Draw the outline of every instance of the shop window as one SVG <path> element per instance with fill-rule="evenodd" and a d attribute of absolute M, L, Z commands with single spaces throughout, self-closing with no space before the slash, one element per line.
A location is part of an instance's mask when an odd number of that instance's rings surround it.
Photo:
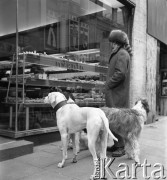
<path fill-rule="evenodd" d="M 128 26 L 130 11 L 125 5 L 116 0 L 35 0 L 20 0 L 18 4 L 18 47 L 19 53 L 18 57 L 19 61 L 18 74 L 18 102 L 19 104 L 17 125 L 19 131 L 25 131 L 33 129 L 39 129 L 57 126 L 55 115 L 53 110 L 50 106 L 44 105 L 43 98 L 50 92 L 51 88 L 56 88 L 63 91 L 69 89 L 74 95 L 77 103 L 81 106 L 93 106 L 98 107 L 104 105 L 104 83 L 106 75 L 108 59 L 111 51 L 108 39 L 109 34 L 112 29 L 120 29 L 130 33 Z M 1 0 L 0 15 L 0 24 L 2 28 L 0 34 L 0 62 L 3 66 L 0 66 L 0 76 L 1 80 L 0 91 L 0 129 L 3 129 L 15 131 L 15 113 L 16 91 L 15 87 L 16 81 L 16 51 L 16 26 L 15 11 L 16 1 L 5 0 Z"/>

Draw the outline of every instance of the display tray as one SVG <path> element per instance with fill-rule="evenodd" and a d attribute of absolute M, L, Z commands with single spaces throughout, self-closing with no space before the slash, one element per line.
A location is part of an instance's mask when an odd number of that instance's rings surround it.
<path fill-rule="evenodd" d="M 23 137 L 28 136 L 43 134 L 57 132 L 58 130 L 58 128 L 56 127 L 50 127 L 48 128 L 32 129 L 31 130 L 19 131 L 15 132 L 11 130 L 6 130 L 0 129 L 0 135 L 1 135 L 14 138 L 19 138 Z"/>
<path fill-rule="evenodd" d="M 96 101 L 92 102 L 94 101 L 88 102 L 90 101 L 85 101 L 83 102 L 77 102 L 76 104 L 81 107 L 85 107 L 83 106 L 90 107 L 101 107 L 105 105 L 105 102 L 103 101 L 100 102 Z M 18 104 L 23 104 L 23 106 L 28 107 L 51 107 L 51 106 L 50 104 L 46 104 L 41 102 L 32 102 L 34 103 L 30 102 L 26 102 L 24 103 L 20 103 Z M 11 103 L 3 103 L 6 105 L 11 106 L 15 106 L 15 103 L 13 102 Z"/>
<path fill-rule="evenodd" d="M 32 79 L 27 79 L 25 80 L 25 84 L 26 86 L 30 86 L 47 87 L 53 87 L 57 86 L 68 87 L 66 86 L 70 87 L 75 88 L 79 86 L 83 87 L 85 89 L 97 88 L 102 89 L 104 88 L 104 82 L 102 81 L 72 81 L 66 80 L 68 81 L 64 80 L 52 80 L 44 79 L 40 79 L 30 78 Z M 17 83 L 22 84 L 23 80 L 22 78 L 17 81 L 19 82 Z M 0 82 L 7 83 L 8 83 L 7 79 L 6 81 L 4 81 L 0 80 Z M 15 83 L 15 79 L 13 79 L 12 78 L 11 83 Z"/>
<path fill-rule="evenodd" d="M 48 108 L 52 111 L 48 111 L 46 112 L 53 114 L 51 113 L 55 111 L 53 109 L 53 111 L 51 110 L 52 108 L 50 104 L 41 103 L 37 102 L 39 103 L 32 102 L 34 103 L 18 103 L 19 107 L 24 107 L 26 108 L 26 112 L 23 114 L 25 118 L 25 122 L 24 127 L 25 125 L 25 130 L 19 130 L 15 132 L 13 128 L 13 130 L 5 129 L 0 129 L 0 135 L 2 135 L 10 137 L 17 138 L 22 137 L 35 135 L 42 134 L 50 133 L 58 131 L 58 130 L 57 126 L 51 127 L 43 127 L 35 129 L 30 129 L 31 127 L 31 119 L 30 114 L 32 115 L 29 110 L 30 108 L 32 113 L 32 111 L 33 108 Z M 105 105 L 105 103 L 104 101 L 98 102 L 92 102 L 86 101 L 88 102 L 81 102 L 75 103 L 81 107 L 101 107 Z M 14 109 L 16 108 L 14 108 L 16 104 L 14 103 L 3 103 L 4 106 L 10 107 Z M 12 117 L 14 114 L 12 115 L 10 111 L 10 118 L 9 127 L 12 127 Z M 41 115 L 42 114 L 34 113 L 41 116 L 40 120 L 42 120 L 44 118 L 45 121 L 46 119 L 47 118 Z M 44 112 L 43 110 L 42 112 Z M 22 120 L 21 122 L 23 122 Z"/>
<path fill-rule="evenodd" d="M 83 71 L 98 72 L 104 74 L 106 74 L 108 68 L 104 66 L 97 65 L 79 62 L 72 60 L 68 60 L 64 58 L 60 58 L 47 55 L 30 54 L 26 54 L 24 55 L 20 55 L 20 59 L 25 59 L 25 61 L 26 63 L 42 65 L 46 66 L 56 66 L 58 67 L 70 69 Z"/>

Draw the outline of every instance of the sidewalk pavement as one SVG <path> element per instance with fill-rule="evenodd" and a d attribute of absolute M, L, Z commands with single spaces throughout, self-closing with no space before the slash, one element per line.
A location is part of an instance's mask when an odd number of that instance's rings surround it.
<path fill-rule="evenodd" d="M 81 151 L 78 156 L 78 163 L 72 163 L 72 150 L 69 150 L 68 157 L 66 164 L 64 168 L 58 168 L 57 165 L 61 160 L 62 155 L 60 150 L 61 142 L 56 142 L 40 146 L 34 147 L 34 153 L 30 154 L 9 160 L 0 162 L 0 179 L 3 180 L 88 180 L 90 176 L 93 172 L 93 163 L 91 153 L 87 150 Z M 155 179 L 155 175 L 160 176 L 159 180 L 164 179 L 163 176 L 166 176 L 167 180 L 167 117 L 158 117 L 159 120 L 152 124 L 145 125 L 141 135 L 140 142 L 141 156 L 140 154 L 141 163 L 143 167 L 136 168 L 136 174 L 132 174 L 134 164 L 134 160 L 129 160 L 126 155 L 120 158 L 116 158 L 110 168 L 115 175 L 120 171 L 122 171 L 121 176 L 125 176 L 127 172 L 131 177 L 126 177 L 121 179 L 137 179 L 142 180 L 146 179 L 146 175 L 151 177 L 148 179 L 152 180 Z M 107 173 L 107 179 L 110 180 L 114 178 Z M 123 164 L 119 167 L 120 163 L 125 163 L 128 165 Z M 127 171 L 125 173 L 125 169 L 129 170 L 129 174 Z M 112 155 L 108 153 L 108 158 Z M 146 164 L 145 159 L 147 160 L 147 165 L 144 166 Z M 148 173 L 144 175 L 144 171 Z M 148 163 L 150 166 L 148 167 Z"/>

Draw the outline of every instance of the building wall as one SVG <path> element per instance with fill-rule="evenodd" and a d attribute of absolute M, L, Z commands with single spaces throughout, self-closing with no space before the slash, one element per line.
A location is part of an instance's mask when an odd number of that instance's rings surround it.
<path fill-rule="evenodd" d="M 131 72 L 130 93 L 130 107 L 134 106 L 135 101 L 140 98 L 147 98 L 153 115 L 156 111 L 156 69 L 157 53 L 156 55 L 157 49 L 157 41 L 152 37 L 147 34 L 147 1 L 145 0 L 138 0 L 137 2 L 136 0 L 136 5 L 134 14 L 134 18 L 132 32 L 132 43 L 133 55 L 131 65 Z M 152 115 L 150 116 L 153 117 Z"/>
<path fill-rule="evenodd" d="M 157 61 L 157 40 L 149 35 L 147 35 L 147 48 L 146 65 L 146 96 L 148 100 L 150 107 L 152 115 L 151 113 L 151 115 L 154 121 L 154 115 L 156 115 L 156 103 L 157 105 L 156 98 L 156 94 L 157 96 L 156 89 L 157 85 L 156 87 L 157 72 L 157 68 L 160 68 L 156 66 L 158 65 Z"/>
<path fill-rule="evenodd" d="M 130 105 L 133 106 L 135 101 L 139 98 L 144 97 L 146 97 L 145 89 L 146 81 L 146 1 L 144 0 L 138 0 L 137 2 L 136 0 L 136 5 L 134 13 L 134 17 L 132 31 L 132 45 L 133 55 L 131 65 L 131 73 L 130 92 Z"/>

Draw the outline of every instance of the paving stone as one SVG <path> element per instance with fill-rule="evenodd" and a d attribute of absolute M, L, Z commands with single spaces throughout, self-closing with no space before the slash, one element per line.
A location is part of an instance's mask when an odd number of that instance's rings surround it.
<path fill-rule="evenodd" d="M 90 176 L 93 172 L 93 163 L 92 158 L 91 156 L 87 156 L 82 159 L 78 160 L 78 162 L 76 163 L 72 163 L 71 158 L 69 161 L 69 158 L 66 162 L 65 166 L 63 168 L 59 168 L 58 169 L 57 164 L 55 164 L 45 168 L 45 169 L 49 170 L 53 170 L 57 172 L 59 174 L 63 176 L 75 178 L 80 179 L 84 179 L 82 178 L 87 177 L 88 180 Z"/>
<path fill-rule="evenodd" d="M 166 132 L 161 132 L 161 134 L 158 130 L 158 132 L 153 130 L 149 130 L 149 131 L 146 130 L 141 133 L 140 141 L 141 141 L 147 137 L 151 140 L 157 140 L 162 141 L 162 139 L 166 138 L 167 135 Z"/>
<path fill-rule="evenodd" d="M 56 155 L 50 153 L 42 152 L 37 152 L 39 153 L 35 153 L 28 155 L 24 155 L 26 156 L 16 158 L 17 161 L 25 163 L 36 167 L 43 168 L 53 164 L 57 164 L 58 163 L 58 159 Z"/>
<path fill-rule="evenodd" d="M 28 141 L 22 140 L 18 140 L 20 141 L 12 141 L 1 144 L 0 145 L 0 161 L 4 161 L 10 159 L 21 156 L 28 154 L 33 153 L 33 143 Z"/>
<path fill-rule="evenodd" d="M 2 168 L 0 179 L 5 180 L 67 180 L 88 180 L 90 176 L 93 172 L 93 163 L 92 156 L 88 150 L 82 151 L 78 154 L 78 163 L 72 163 L 73 152 L 70 149 L 68 152 L 68 158 L 64 168 L 58 168 L 57 165 L 62 159 L 62 152 L 60 149 L 61 145 L 61 141 L 58 142 L 50 143 L 36 147 L 34 147 L 34 153 L 13 159 L 14 160 L 5 161 L 1 164 L 0 169 Z M 148 176 L 155 169 L 154 165 L 157 163 L 161 163 L 164 167 L 164 173 L 167 177 L 167 150 L 166 152 L 167 144 L 167 119 L 163 119 L 153 124 L 144 126 L 141 136 L 140 141 L 140 146 L 141 152 L 140 156 L 141 164 L 143 164 L 145 159 L 147 159 L 147 162 L 151 164 L 151 166 L 148 170 Z M 128 174 L 132 177 L 136 175 L 138 180 L 146 180 L 143 176 L 143 171 L 142 167 L 139 167 L 134 171 L 134 160 L 129 160 L 126 155 L 116 159 L 110 168 L 114 174 L 126 167 L 129 168 Z M 108 180 L 114 180 L 110 175 L 106 173 Z M 107 157 L 111 157 L 111 153 L 107 153 Z M 125 176 L 125 172 L 121 171 L 123 172 L 119 175 Z M 129 178 L 125 177 L 124 180 L 129 180 Z M 153 180 L 153 176 L 149 179 Z M 122 163 L 121 167 L 118 166 Z M 112 145 L 112 140 L 110 144 Z M 133 175 L 133 170 L 135 173 Z"/>
<path fill-rule="evenodd" d="M 59 147 L 48 144 L 46 147 L 46 145 L 40 148 L 40 151 L 49 153 L 54 154 L 61 153 L 62 151 L 61 152 L 61 147 Z M 37 153 L 37 148 L 36 151 Z M 39 150 L 38 149 L 38 151 L 39 151 Z"/>
<path fill-rule="evenodd" d="M 14 139 L 13 139 L 6 137 L 0 136 L 0 144 L 5 144 L 3 143 L 12 142 L 16 140 Z"/>
<path fill-rule="evenodd" d="M 167 154 L 165 153 L 167 153 L 165 148 L 163 147 L 158 147 L 154 148 L 151 146 L 142 146 L 140 150 L 141 152 L 139 153 L 146 156 L 150 155 L 156 157 L 158 157 L 167 158 Z"/>
<path fill-rule="evenodd" d="M 58 173 L 53 170 L 46 170 L 41 173 L 39 173 L 26 177 L 25 177 L 21 180 L 79 180 L 79 179 L 72 177 L 62 175 Z"/>
<path fill-rule="evenodd" d="M 162 157 L 153 155 L 147 155 L 141 154 L 140 160 L 141 158 L 141 164 L 143 164 L 146 159 L 148 163 L 152 165 L 150 166 L 153 166 L 158 163 L 162 164 L 166 170 L 167 168 L 167 158 Z"/>
<path fill-rule="evenodd" d="M 57 142 L 50 143 L 50 145 L 57 146 L 61 146 L 61 141 L 57 141 Z"/>
<path fill-rule="evenodd" d="M 151 148 L 164 147 L 164 141 L 161 141 L 149 139 L 144 138 L 146 139 L 140 140 L 140 146 L 144 145 L 149 146 L 153 147 Z"/>
<path fill-rule="evenodd" d="M 142 170 L 138 172 L 136 176 L 138 178 L 136 179 L 142 180 L 147 180 L 145 179 L 154 180 L 156 179 L 156 176 L 159 177 L 160 180 L 167 179 L 167 172 L 166 170 L 162 171 L 158 171 L 156 174 L 152 173 L 156 171 L 160 168 L 155 167 L 157 168 L 151 167 L 153 168 L 148 168 L 145 170 L 142 169 Z M 149 178 L 146 178 L 147 177 Z"/>
<path fill-rule="evenodd" d="M 3 180 L 16 180 L 21 179 L 26 176 L 29 176 L 35 173 L 43 171 L 41 170 L 43 169 L 36 167 L 35 167 L 31 165 L 16 161 L 16 159 L 11 160 L 5 161 L 4 161 L 0 163 L 0 179 Z"/>

